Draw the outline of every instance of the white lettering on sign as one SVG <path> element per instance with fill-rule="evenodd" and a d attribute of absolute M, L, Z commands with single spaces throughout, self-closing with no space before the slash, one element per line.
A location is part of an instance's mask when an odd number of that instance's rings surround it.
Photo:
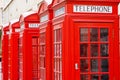
<path fill-rule="evenodd" d="M 55 12 L 55 17 L 56 17 L 65 13 L 65 7 L 64 7 L 57 9 Z"/>
<path fill-rule="evenodd" d="M 15 29 L 15 32 L 20 32 L 20 29 Z"/>
<path fill-rule="evenodd" d="M 37 23 L 29 23 L 29 28 L 38 28 L 39 26 L 39 24 Z"/>
<path fill-rule="evenodd" d="M 74 5 L 73 8 L 73 12 L 80 12 L 93 13 L 112 13 L 112 6 L 101 6 L 87 5 Z"/>
<path fill-rule="evenodd" d="M 48 15 L 46 15 L 40 18 L 40 22 L 43 22 L 48 20 Z"/>

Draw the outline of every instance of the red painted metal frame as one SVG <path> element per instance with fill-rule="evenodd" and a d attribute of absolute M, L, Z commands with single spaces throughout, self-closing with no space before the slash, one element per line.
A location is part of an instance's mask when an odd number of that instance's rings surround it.
<path fill-rule="evenodd" d="M 45 73 L 44 77 L 45 75 L 45 80 L 52 80 L 52 79 L 51 75 L 52 76 L 51 72 L 52 70 L 51 71 L 52 67 L 52 60 L 51 62 L 52 58 L 51 60 L 52 55 L 51 52 L 52 54 L 52 49 L 51 44 L 52 46 L 52 39 L 51 41 L 52 37 L 51 39 L 52 35 L 51 37 L 52 33 L 51 30 L 52 32 L 52 25 L 51 27 L 52 24 L 51 19 L 53 18 L 53 14 L 52 7 L 51 9 L 52 3 L 51 5 L 47 5 L 47 4 L 44 0 L 41 4 L 41 5 L 39 9 L 38 13 L 40 17 L 41 18 L 47 15 L 48 17 L 48 19 L 46 21 L 42 22 L 40 22 L 40 27 L 39 25 L 40 31 L 40 37 L 43 32 L 45 35 L 45 67 L 46 71 L 45 69 Z M 41 71 L 40 74 L 42 74 Z M 41 42 L 41 37 L 40 40 Z"/>
<path fill-rule="evenodd" d="M 22 73 L 23 80 L 32 80 L 33 76 L 32 70 L 33 66 L 32 60 L 33 62 L 32 47 L 32 37 L 39 37 L 39 29 L 37 28 L 29 28 L 29 23 L 38 23 L 39 25 L 39 17 L 37 13 L 35 12 L 28 12 L 26 13 L 21 15 L 19 19 L 20 25 L 23 24 L 24 27 L 23 31 L 21 28 L 20 34 L 20 38 L 22 38 L 22 50 L 23 60 L 22 58 L 23 62 L 23 66 L 22 64 L 23 70 L 23 75 Z"/>
<path fill-rule="evenodd" d="M 75 42 L 75 28 L 73 27 L 77 27 L 73 24 L 76 23 L 86 23 L 84 22 L 91 23 L 111 23 L 112 25 L 113 34 L 109 33 L 114 37 L 111 39 L 113 44 L 112 45 L 114 46 L 110 46 L 113 50 L 113 54 L 112 59 L 113 57 L 113 62 L 114 64 L 110 66 L 114 68 L 110 70 L 113 70 L 111 71 L 112 75 L 110 80 L 116 79 L 114 80 L 120 80 L 119 73 L 120 75 L 119 67 L 120 67 L 118 63 L 119 63 L 119 49 L 118 45 L 119 37 L 119 33 L 118 25 L 119 27 L 118 20 L 118 2 L 120 2 L 120 0 L 91 0 L 86 0 L 82 1 L 78 0 L 53 0 L 52 5 L 53 3 L 53 12 L 54 12 L 60 8 L 63 7 L 65 7 L 65 14 L 60 15 L 56 17 L 53 14 L 53 25 L 54 29 L 52 31 L 58 27 L 57 25 L 61 25 L 60 28 L 62 28 L 62 61 L 62 80 L 74 80 L 76 75 L 76 72 L 74 68 L 75 60 Z M 74 13 L 73 10 L 73 5 L 76 5 L 74 4 L 81 5 L 96 5 L 101 6 L 103 5 L 108 6 L 112 6 L 113 8 L 112 14 L 98 13 Z M 52 60 L 52 66 L 53 64 L 52 69 L 54 69 L 54 60 Z M 54 74 L 52 71 L 52 80 L 54 80 Z M 53 52 L 52 58 L 54 57 L 54 53 Z M 53 35 L 52 34 L 54 40 L 54 33 Z M 54 50 L 54 46 L 53 49 L 51 50 Z"/>
<path fill-rule="evenodd" d="M 119 65 L 120 67 L 120 15 L 119 17 Z M 119 72 L 120 72 L 120 68 L 119 67 Z M 120 78 L 119 77 L 119 79 L 120 79 Z"/>
<path fill-rule="evenodd" d="M 9 38 L 9 34 L 6 33 L 9 32 L 9 26 L 7 24 L 6 27 L 5 25 L 3 29 L 2 42 L 2 70 L 3 76 L 3 80 L 8 80 L 8 50 Z"/>
<path fill-rule="evenodd" d="M 18 80 L 19 79 L 18 74 L 18 69 L 19 71 L 18 66 L 18 44 L 19 34 L 18 30 L 16 33 L 16 29 L 19 30 L 20 30 L 20 25 L 18 20 L 13 22 L 11 21 L 9 25 L 9 30 L 12 30 L 10 31 L 9 40 L 9 46 L 10 44 L 9 48 L 9 52 L 10 56 L 9 55 L 10 59 L 10 67 L 11 65 L 10 72 L 10 79 L 13 80 Z"/>

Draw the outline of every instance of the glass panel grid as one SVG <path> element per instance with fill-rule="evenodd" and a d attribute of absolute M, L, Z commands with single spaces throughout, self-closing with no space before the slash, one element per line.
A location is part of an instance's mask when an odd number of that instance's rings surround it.
<path fill-rule="evenodd" d="M 62 33 L 61 28 L 59 29 L 54 30 L 54 80 L 62 80 Z"/>
<path fill-rule="evenodd" d="M 109 43 L 108 39 L 109 35 L 108 33 L 109 29 L 107 28 L 80 28 L 80 76 L 81 80 L 109 80 L 109 61 L 108 63 L 109 59 L 109 53 L 108 49 L 109 51 L 108 43 Z M 104 79 L 103 77 L 104 75 Z"/>
<path fill-rule="evenodd" d="M 39 49 L 38 41 L 38 37 L 32 37 L 32 53 L 33 57 L 32 58 L 33 62 L 32 71 L 32 79 L 34 80 L 38 80 L 39 76 L 38 78 L 38 70 L 39 72 L 38 67 L 38 47 Z"/>
<path fill-rule="evenodd" d="M 40 80 L 46 80 L 46 48 L 45 41 L 46 37 L 45 34 L 47 33 L 44 32 L 42 33 L 40 33 Z"/>
<path fill-rule="evenodd" d="M 19 63 L 18 61 L 19 67 L 19 79 L 22 80 L 23 78 L 23 60 L 22 47 L 22 37 L 20 37 L 18 41 L 18 59 Z"/>

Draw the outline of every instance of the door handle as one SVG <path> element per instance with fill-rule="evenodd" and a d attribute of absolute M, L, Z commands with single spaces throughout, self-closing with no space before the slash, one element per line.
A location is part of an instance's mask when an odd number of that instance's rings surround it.
<path fill-rule="evenodd" d="M 75 70 L 76 70 L 80 69 L 78 67 L 78 63 L 75 63 Z"/>

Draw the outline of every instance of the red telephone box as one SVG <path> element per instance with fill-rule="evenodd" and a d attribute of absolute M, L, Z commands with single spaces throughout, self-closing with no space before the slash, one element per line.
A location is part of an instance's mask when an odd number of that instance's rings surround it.
<path fill-rule="evenodd" d="M 38 66 L 38 52 L 39 44 L 38 46 L 39 34 L 39 17 L 37 13 L 30 11 L 31 12 L 27 12 L 21 15 L 19 20 L 20 24 L 20 30 L 19 45 L 19 79 L 24 80 L 37 80 L 38 78 L 38 71 L 39 73 Z"/>
<path fill-rule="evenodd" d="M 51 56 L 52 58 L 52 46 L 51 48 L 52 44 L 52 39 L 51 41 L 52 37 L 52 31 L 51 33 L 52 29 L 52 22 L 51 20 L 53 16 L 53 12 L 51 7 L 53 6 L 51 5 L 48 6 L 46 2 L 44 0 L 41 4 L 40 8 L 39 9 L 39 13 L 38 11 L 40 18 L 40 27 L 39 25 L 40 31 L 40 44 L 39 42 L 40 48 L 40 56 L 39 54 L 40 58 L 39 56 L 40 60 L 40 64 L 39 62 L 40 66 L 40 75 L 39 73 L 40 77 L 40 80 L 51 80 L 52 78 L 51 79 L 52 73 L 51 75 L 52 64 L 51 66 L 52 62 L 51 60 L 52 60 Z"/>
<path fill-rule="evenodd" d="M 8 80 L 8 51 L 9 37 L 9 26 L 10 25 L 6 24 L 3 29 L 2 40 L 2 71 L 3 75 L 2 79 L 4 80 Z"/>
<path fill-rule="evenodd" d="M 9 28 L 10 32 L 9 37 L 9 56 L 7 56 L 11 59 L 9 59 L 10 65 L 10 71 L 9 69 L 10 73 L 9 76 L 10 74 L 10 80 L 18 80 L 19 79 L 18 76 L 18 69 L 19 71 L 18 66 L 18 47 L 19 35 L 20 27 L 19 20 L 15 19 L 17 20 L 14 20 L 10 21 Z"/>
<path fill-rule="evenodd" d="M 53 66 L 53 80 L 120 80 L 119 73 L 120 75 L 119 68 L 120 68 L 119 63 L 119 47 L 118 43 L 119 39 L 118 35 L 119 29 L 118 19 L 119 21 L 118 14 L 118 4 L 120 0 L 53 0 L 53 28 L 53 58 L 53 62 L 52 60 Z"/>

